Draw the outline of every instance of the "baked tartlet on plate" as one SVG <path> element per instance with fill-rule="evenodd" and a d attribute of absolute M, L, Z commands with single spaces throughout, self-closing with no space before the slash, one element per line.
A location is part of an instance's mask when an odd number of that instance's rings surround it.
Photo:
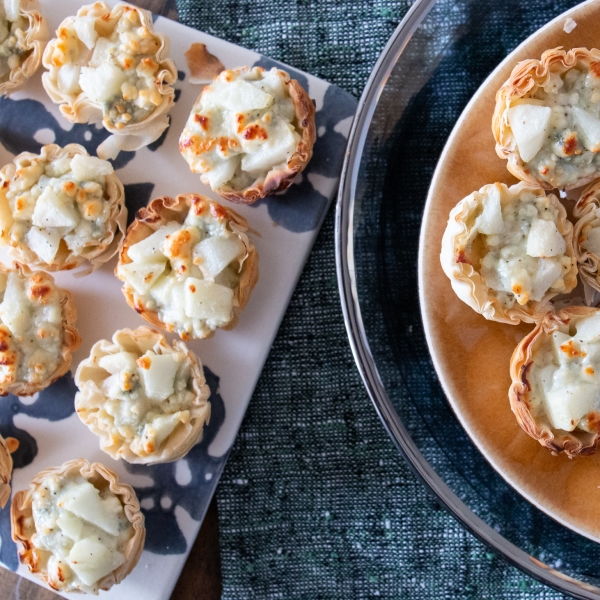
<path fill-rule="evenodd" d="M 128 462 L 148 464 L 173 461 L 183 457 L 201 439 L 204 426 L 210 418 L 211 406 L 208 400 L 210 394 L 200 362 L 183 342 L 175 341 L 170 346 L 161 333 L 146 327 L 140 327 L 135 330 L 123 329 L 113 335 L 112 342 L 102 339 L 92 347 L 89 357 L 80 363 L 75 376 L 75 382 L 79 389 L 74 401 L 78 416 L 100 439 L 100 447 L 114 459 L 122 458 Z"/>
<path fill-rule="evenodd" d="M 547 195 L 541 188 L 522 183 L 510 187 L 496 183 L 485 186 L 460 201 L 451 212 L 443 238 L 440 258 L 442 266 L 459 298 L 488 319 L 511 324 L 540 321 L 550 308 L 549 300 L 560 293 L 566 293 L 575 288 L 577 281 L 577 269 L 572 243 L 573 226 L 567 219 L 566 209 L 553 194 Z"/>
<path fill-rule="evenodd" d="M 600 176 L 600 51 L 596 49 L 577 48 L 567 51 L 561 48 L 544 51 L 540 60 L 531 59 L 520 62 L 514 68 L 508 80 L 497 93 L 492 127 L 496 143 L 496 152 L 500 157 L 508 160 L 508 169 L 516 177 L 533 185 L 537 184 L 547 189 L 559 188 L 569 190 L 586 184 Z"/>
<path fill-rule="evenodd" d="M 252 203 L 263 197 L 283 191 L 289 187 L 311 159 L 316 136 L 314 106 L 306 91 L 284 71 L 273 67 L 269 72 L 260 67 L 242 67 L 235 69 L 222 71 L 209 86 L 205 87 L 195 103 L 179 142 L 180 151 L 193 172 L 200 172 L 202 182 L 226 199 L 237 203 Z"/>
<path fill-rule="evenodd" d="M 235 326 L 239 313 L 247 304 L 251 291 L 258 279 L 258 256 L 254 246 L 247 236 L 248 225 L 245 219 L 233 211 L 198 194 L 183 194 L 175 198 L 165 197 L 152 200 L 147 207 L 138 211 L 136 219 L 128 228 L 115 273 L 124 284 L 122 289 L 128 304 L 146 320 L 158 328 L 179 334 L 184 340 L 209 337 L 219 328 L 229 329 Z"/>
<path fill-rule="evenodd" d="M 50 271 L 67 270 L 86 264 L 91 271 L 110 259 L 117 251 L 125 230 L 127 214 L 123 186 L 110 163 L 89 155 L 81 145 L 70 144 L 62 148 L 56 145 L 45 145 L 38 155 L 27 152 L 21 153 L 0 170 L 0 241 L 9 245 L 11 255 L 21 262 Z"/>
<path fill-rule="evenodd" d="M 511 407 L 524 431 L 529 435 L 554 452 L 564 451 L 570 457 L 593 454 L 600 439 L 600 309 L 578 306 L 566 308 L 556 313 L 551 312 L 519 343 L 512 356 L 510 367 L 512 382 L 509 394 Z"/>
<path fill-rule="evenodd" d="M 79 347 L 81 340 L 75 326 L 77 314 L 71 294 L 56 285 L 51 275 L 40 271 L 32 271 L 27 267 L 16 262 L 15 268 L 9 269 L 0 264 L 0 395 L 11 393 L 18 396 L 31 395 L 45 388 L 68 371 L 72 360 L 71 353 Z"/>
<path fill-rule="evenodd" d="M 54 103 L 58 104 L 63 116 L 75 124 L 102 121 L 105 128 L 113 134 L 98 147 L 98 155 L 104 158 L 115 158 L 121 150 L 134 151 L 157 140 L 169 124 L 168 112 L 173 107 L 175 91 L 172 84 L 177 80 L 176 66 L 169 57 L 169 40 L 165 35 L 154 32 L 151 12 L 121 3 L 112 8 L 105 2 L 96 2 L 79 9 L 76 16 L 69 17 L 62 22 L 56 33 L 57 37 L 49 42 L 43 56 L 43 65 L 47 69 L 42 78 L 43 86 Z"/>
<path fill-rule="evenodd" d="M 133 489 L 120 481 L 114 472 L 99 463 L 91 464 L 82 458 L 40 472 L 31 482 L 28 491 L 18 491 L 13 498 L 11 508 L 12 537 L 19 547 L 18 553 L 21 563 L 55 590 L 63 592 L 80 592 L 97 594 L 99 590 L 107 590 L 124 579 L 133 569 L 141 556 L 145 539 L 144 517 Z"/>
<path fill-rule="evenodd" d="M 37 0 L 2 0 L 0 4 L 0 95 L 8 95 L 23 85 L 38 69 L 42 61 L 42 55 L 48 36 L 47 25 L 39 10 L 39 6 Z"/>
<path fill-rule="evenodd" d="M 10 497 L 11 491 L 10 481 L 12 476 L 13 462 L 11 454 L 17 450 L 19 446 L 19 440 L 10 437 L 4 438 L 0 435 L 0 508 L 4 508 L 7 502 Z"/>

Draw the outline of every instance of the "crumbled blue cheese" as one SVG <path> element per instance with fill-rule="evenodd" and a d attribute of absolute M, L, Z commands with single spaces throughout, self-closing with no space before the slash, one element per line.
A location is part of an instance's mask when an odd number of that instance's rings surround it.
<path fill-rule="evenodd" d="M 26 33 L 29 27 L 29 22 L 26 17 L 20 15 L 20 0 L 5 0 L 0 5 L 0 78 L 6 78 L 11 70 L 18 68 L 23 62 L 27 56 L 27 45 L 25 41 Z"/>

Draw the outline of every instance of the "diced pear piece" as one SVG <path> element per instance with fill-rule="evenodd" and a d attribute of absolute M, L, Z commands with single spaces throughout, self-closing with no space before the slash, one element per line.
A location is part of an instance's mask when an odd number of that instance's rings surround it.
<path fill-rule="evenodd" d="M 78 37 L 90 51 L 92 50 L 99 36 L 95 28 L 95 17 L 89 16 L 79 17 L 74 20 L 74 27 Z"/>
<path fill-rule="evenodd" d="M 0 317 L 13 335 L 19 336 L 24 334 L 31 325 L 31 321 L 29 313 L 27 309 L 28 304 L 23 284 L 19 279 L 16 273 L 11 272 L 8 276 L 6 288 L 4 294 L 3 302 L 0 305 Z"/>
<path fill-rule="evenodd" d="M 71 161 L 71 169 L 75 178 L 81 182 L 90 181 L 102 180 L 103 177 L 114 173 L 114 169 L 110 162 L 91 156 L 76 154 Z"/>
<path fill-rule="evenodd" d="M 68 511 L 62 511 L 60 515 L 57 519 L 57 523 L 63 533 L 64 533 L 73 540 L 76 541 L 80 539 L 84 523 L 81 519 Z"/>
<path fill-rule="evenodd" d="M 534 219 L 528 236 L 526 252 L 529 256 L 536 257 L 550 257 L 564 254 L 566 249 L 566 243 L 553 221 L 548 221 L 540 219 Z"/>
<path fill-rule="evenodd" d="M 220 189 L 232 179 L 240 162 L 239 157 L 237 156 L 229 159 L 217 165 L 210 170 L 205 175 L 209 182 L 210 187 L 214 189 Z"/>
<path fill-rule="evenodd" d="M 592 253 L 598 257 L 600 257 L 600 228 L 594 226 L 586 235 L 586 240 L 580 245 L 586 250 Z"/>
<path fill-rule="evenodd" d="M 48 264 L 52 263 L 58 251 L 60 243 L 61 237 L 57 231 L 50 229 L 43 229 L 33 226 L 25 236 L 26 241 L 32 251 L 43 261 Z"/>
<path fill-rule="evenodd" d="M 117 536 L 119 532 L 119 515 L 115 510 L 114 504 L 106 501 L 101 498 L 97 489 L 90 482 L 85 482 L 71 487 L 63 496 L 63 507 L 79 517 L 112 535 Z M 122 514 L 122 508 L 119 504 L 119 509 Z"/>
<path fill-rule="evenodd" d="M 579 107 L 576 106 L 571 109 L 578 132 L 581 135 L 584 147 L 588 150 L 595 152 L 600 151 L 600 119 L 591 113 Z"/>
<path fill-rule="evenodd" d="M 119 398 L 123 390 L 121 389 L 120 382 L 119 373 L 110 376 L 103 380 L 101 385 L 101 389 L 104 395 L 108 398 Z"/>
<path fill-rule="evenodd" d="M 129 247 L 127 253 L 131 260 L 137 262 L 149 262 L 166 261 L 167 257 L 163 254 L 162 249 L 166 237 L 182 227 L 179 223 L 172 221 L 161 227 L 152 234 L 143 240 Z"/>
<path fill-rule="evenodd" d="M 137 358 L 136 354 L 131 352 L 119 352 L 115 354 L 109 354 L 101 357 L 98 361 L 98 366 L 107 371 L 112 375 L 119 373 L 121 370 L 126 369 L 130 371 L 136 372 L 137 368 L 136 360 Z"/>
<path fill-rule="evenodd" d="M 291 126 L 280 120 L 267 141 L 263 142 L 258 150 L 252 148 L 252 152 L 244 155 L 241 164 L 243 170 L 247 172 L 252 172 L 268 170 L 277 165 L 288 162 L 287 161 L 296 150 L 298 135 Z M 246 144 L 242 141 L 243 149 Z"/>
<path fill-rule="evenodd" d="M 477 230 L 486 235 L 496 234 L 500 234 L 503 230 L 504 225 L 502 215 L 500 191 L 499 186 L 494 185 L 482 199 L 483 211 L 477 221 Z"/>
<path fill-rule="evenodd" d="M 562 271 L 561 265 L 556 259 L 540 258 L 538 262 L 537 269 L 532 281 L 532 291 L 530 298 L 535 301 L 540 301 L 544 295 L 552 286 L 555 281 L 561 277 Z"/>
<path fill-rule="evenodd" d="M 193 261 L 201 270 L 205 278 L 213 279 L 234 260 L 242 258 L 247 250 L 244 245 L 237 235 L 231 235 L 227 238 L 222 236 L 206 238 L 196 245 L 193 250 Z"/>
<path fill-rule="evenodd" d="M 600 341 L 600 315 L 593 315 L 579 321 L 576 326 L 576 335 L 574 336 L 577 340 L 581 340 L 585 342 L 596 341 Z"/>
<path fill-rule="evenodd" d="M 159 355 L 152 353 L 147 353 L 138 361 L 140 375 L 141 374 L 145 392 L 150 399 L 160 401 L 164 400 L 174 393 L 174 382 L 179 363 L 172 354 Z"/>
<path fill-rule="evenodd" d="M 213 282 L 189 277 L 185 283 L 185 313 L 187 317 L 208 320 L 213 320 L 223 322 L 227 322 L 231 319 L 233 307 L 233 290 Z"/>
<path fill-rule="evenodd" d="M 166 266 L 166 262 L 157 262 L 151 263 L 147 262 L 141 263 L 135 262 L 131 263 L 119 265 L 119 276 L 125 278 L 127 282 L 131 284 L 136 292 L 141 295 L 146 294 L 156 281 L 160 275 L 164 272 Z"/>
<path fill-rule="evenodd" d="M 80 65 L 69 64 L 61 66 L 58 72 L 57 84 L 60 91 L 66 94 L 78 94 L 81 90 L 79 82 L 81 71 Z"/>
<path fill-rule="evenodd" d="M 153 452 L 157 450 L 163 442 L 173 431 L 180 422 L 179 413 L 159 416 L 153 419 L 151 423 L 145 425 L 144 430 L 142 435 L 144 448 L 148 452 Z"/>
<path fill-rule="evenodd" d="M 65 227 L 69 230 L 73 229 L 80 220 L 78 212 L 72 202 L 62 200 L 54 191 L 52 186 L 48 185 L 37 200 L 32 218 L 32 224 L 40 228 L 53 227 Z"/>
<path fill-rule="evenodd" d="M 572 431 L 577 425 L 580 420 L 591 410 L 598 395 L 599 391 L 596 385 L 581 382 L 559 387 L 548 394 L 546 398 L 547 415 L 552 423 L 553 427 L 567 431 Z"/>
<path fill-rule="evenodd" d="M 120 92 L 122 84 L 127 80 L 127 74 L 112 63 L 107 62 L 103 62 L 98 68 L 86 67 L 81 67 L 81 73 L 79 81 L 81 87 L 90 100 L 100 103 L 106 102 L 110 100 Z"/>
<path fill-rule="evenodd" d="M 240 113 L 266 108 L 272 104 L 274 100 L 272 96 L 246 81 L 239 79 L 230 83 L 214 88 L 211 94 L 206 96 L 205 100 L 207 104 L 218 104 L 226 109 Z"/>
<path fill-rule="evenodd" d="M 74 544 L 69 553 L 69 565 L 85 585 L 91 586 L 120 566 L 126 561 L 124 555 L 115 550 L 108 548 L 98 540 L 93 538 L 86 538 Z"/>
<path fill-rule="evenodd" d="M 508 109 L 508 119 L 512 131 L 521 157 L 524 162 L 527 162 L 534 158 L 541 149 L 546 139 L 550 123 L 551 113 L 551 108 L 546 106 L 541 106 L 533 104 L 523 103 Z"/>
<path fill-rule="evenodd" d="M 19 14 L 21 9 L 21 0 L 4 0 L 4 7 L 6 15 L 7 20 L 14 22 L 19 18 Z"/>

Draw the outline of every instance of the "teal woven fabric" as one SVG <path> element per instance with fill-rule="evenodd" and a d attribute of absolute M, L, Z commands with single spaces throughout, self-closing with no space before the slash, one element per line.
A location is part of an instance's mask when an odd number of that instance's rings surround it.
<path fill-rule="evenodd" d="M 322 229 L 279 332 L 217 491 L 224 597 L 231 600 L 274 598 L 295 599 L 413 598 L 426 599 L 557 599 L 563 596 L 525 576 L 488 551 L 432 500 L 400 457 L 376 415 L 361 382 L 347 342 L 336 284 L 332 209 Z M 381 50 L 412 2 L 408 0 L 322 0 L 178 0 L 179 21 L 282 61 L 339 85 L 358 97 Z"/>

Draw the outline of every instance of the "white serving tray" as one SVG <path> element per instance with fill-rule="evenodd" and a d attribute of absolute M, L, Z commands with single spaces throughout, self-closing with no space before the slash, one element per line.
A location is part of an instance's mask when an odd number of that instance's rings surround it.
<path fill-rule="evenodd" d="M 348 132 L 357 105 L 354 98 L 339 88 L 250 51 L 161 17 L 155 20 L 155 29 L 170 36 L 171 54 L 180 72 L 177 103 L 171 112 L 171 126 L 161 144 L 132 153 L 122 153 L 115 162 L 117 173 L 125 185 L 129 215 L 155 197 L 195 191 L 219 200 L 190 170 L 178 151 L 178 138 L 201 87 L 188 82 L 189 74 L 184 54 L 193 42 L 202 42 L 228 68 L 245 65 L 281 66 L 301 82 L 315 102 L 318 136 L 312 161 L 296 184 L 287 193 L 247 206 L 233 206 L 261 236 L 253 236 L 259 255 L 260 279 L 234 331 L 218 331 L 212 339 L 189 343 L 202 360 L 211 389 L 212 417 L 201 441 L 186 458 L 171 464 L 148 467 L 115 461 L 99 449 L 97 438 L 77 419 L 73 404 L 75 389 L 70 373 L 37 396 L 19 399 L 11 395 L 0 400 L 0 433 L 20 439 L 20 447 L 14 456 L 13 490 L 23 490 L 38 471 L 80 457 L 104 463 L 135 488 L 146 517 L 147 543 L 139 564 L 123 583 L 100 595 L 111 600 L 168 600 L 195 538 L 219 478 L 280 323 L 328 207 L 336 191 Z M 108 134 L 102 127 L 69 124 L 42 90 L 41 69 L 23 89 L 9 98 L 0 100 L 0 165 L 10 161 L 13 155 L 26 150 L 37 152 L 44 143 L 81 143 L 92 153 Z M 57 283 L 73 292 L 79 315 L 78 328 L 84 341 L 74 356 L 73 371 L 97 340 L 111 337 L 116 329 L 141 325 L 145 322 L 127 306 L 114 273 L 114 260 L 93 274 L 79 279 L 72 273 L 56 274 Z M 38 582 L 18 563 L 15 544 L 11 541 L 8 505 L 0 514 L 0 560 L 2 565 Z M 64 18 L 75 13 L 83 3 L 76 0 L 40 0 L 52 32 Z M 76 594 L 64 594 L 68 598 L 82 598 Z"/>

